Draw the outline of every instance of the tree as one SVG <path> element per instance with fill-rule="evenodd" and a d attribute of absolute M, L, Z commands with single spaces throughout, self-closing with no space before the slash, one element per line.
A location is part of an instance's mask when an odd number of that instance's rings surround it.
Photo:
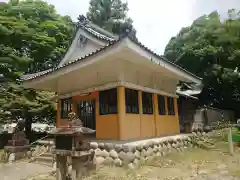
<path fill-rule="evenodd" d="M 229 10 L 228 18 L 223 21 L 217 12 L 213 12 L 208 15 L 201 16 L 193 22 L 191 26 L 183 28 L 182 29 L 177 36 L 172 38 L 167 45 L 164 53 L 165 57 L 193 73 L 194 73 L 203 78 L 204 88 L 200 98 L 202 104 L 224 109 L 233 109 L 236 113 L 240 104 L 240 75 L 238 71 L 240 64 L 239 57 L 240 53 L 240 18 L 239 13 L 235 10 Z"/>
<path fill-rule="evenodd" d="M 54 93 L 40 91 L 36 91 L 29 89 L 25 89 L 20 85 L 19 77 L 25 73 L 30 73 L 44 70 L 55 67 L 58 63 L 66 49 L 74 27 L 73 23 L 67 15 L 63 17 L 58 14 L 53 6 L 49 5 L 45 2 L 40 0 L 27 0 L 21 1 L 15 0 L 11 0 L 7 3 L 0 3 L 0 10 L 0 73 L 0 120 L 23 118 L 27 120 L 27 130 L 31 130 L 31 124 L 32 120 L 44 120 L 49 121 L 55 119 L 56 111 L 54 97 Z"/>
<path fill-rule="evenodd" d="M 126 33 L 126 29 L 130 29 L 128 30 L 131 31 L 131 35 L 135 40 L 136 38 L 136 31 L 133 27 L 132 23 L 133 23 L 132 19 L 127 16 L 128 8 L 128 4 L 124 3 L 120 0 L 91 0 L 89 10 L 87 14 L 87 18 L 95 24 L 98 25 L 104 29 L 119 35 Z"/>

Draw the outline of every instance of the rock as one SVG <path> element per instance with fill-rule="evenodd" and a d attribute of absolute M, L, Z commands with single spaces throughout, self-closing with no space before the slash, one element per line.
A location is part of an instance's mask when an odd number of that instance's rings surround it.
<path fill-rule="evenodd" d="M 143 157 L 147 157 L 147 152 L 144 148 L 141 152 L 141 156 Z"/>
<path fill-rule="evenodd" d="M 163 145 L 167 146 L 168 142 L 169 141 L 165 140 L 163 141 Z"/>
<path fill-rule="evenodd" d="M 115 159 L 118 158 L 118 153 L 114 150 L 113 149 L 109 152 L 109 156 Z"/>
<path fill-rule="evenodd" d="M 136 146 L 135 145 L 131 145 L 130 147 L 130 151 L 133 153 L 135 153 L 136 149 Z"/>
<path fill-rule="evenodd" d="M 126 155 L 126 153 L 122 151 L 118 154 L 118 155 L 121 160 L 124 160 Z"/>
<path fill-rule="evenodd" d="M 162 147 L 163 151 L 166 151 L 167 149 L 167 147 L 164 143 Z"/>
<path fill-rule="evenodd" d="M 104 143 L 99 143 L 98 145 L 98 149 L 99 147 L 102 151 L 105 147 Z"/>
<path fill-rule="evenodd" d="M 32 152 L 31 151 L 27 151 L 27 158 L 31 158 L 32 156 Z"/>
<path fill-rule="evenodd" d="M 122 161 L 118 158 L 114 160 L 114 165 L 118 167 L 121 167 L 123 165 Z"/>
<path fill-rule="evenodd" d="M 102 157 L 106 157 L 104 158 L 109 157 L 109 152 L 108 152 L 104 149 L 102 152 Z"/>
<path fill-rule="evenodd" d="M 129 162 L 134 162 L 132 161 L 136 158 L 135 157 L 134 153 L 130 152 L 129 152 L 126 154 Z"/>
<path fill-rule="evenodd" d="M 134 154 L 132 152 L 128 152 L 126 153 L 122 151 L 121 151 L 118 156 L 119 156 L 119 158 L 125 163 L 123 164 L 127 164 L 133 161 L 135 158 Z"/>
<path fill-rule="evenodd" d="M 103 164 L 105 160 L 106 159 L 100 156 L 98 157 L 96 157 L 96 164 L 99 165 Z"/>
<path fill-rule="evenodd" d="M 105 143 L 105 148 L 108 152 L 109 151 L 113 149 L 114 149 L 114 144 L 112 143 Z"/>
<path fill-rule="evenodd" d="M 171 144 L 169 143 L 168 142 L 167 147 L 170 151 L 172 148 Z"/>
<path fill-rule="evenodd" d="M 122 145 L 120 144 L 116 144 L 115 147 L 115 151 L 119 153 L 120 152 L 122 151 Z"/>
<path fill-rule="evenodd" d="M 197 136 L 202 136 L 202 134 L 199 130 L 197 133 Z"/>
<path fill-rule="evenodd" d="M 125 145 L 123 145 L 122 148 L 125 153 L 129 152 L 129 146 Z"/>
<path fill-rule="evenodd" d="M 101 156 L 102 151 L 98 148 L 96 149 L 95 150 L 95 156 L 98 156 L 96 157 Z"/>
<path fill-rule="evenodd" d="M 181 147 L 185 146 L 184 145 L 184 142 L 182 140 L 180 143 Z"/>
<path fill-rule="evenodd" d="M 109 156 L 109 153 L 104 149 L 101 151 L 98 147 L 95 151 L 95 155 L 98 157 L 101 156 L 105 158 Z"/>
<path fill-rule="evenodd" d="M 160 143 L 158 146 L 158 151 L 161 152 L 162 150 L 162 145 Z"/>
<path fill-rule="evenodd" d="M 138 159 L 134 159 L 133 164 L 137 167 L 138 167 L 140 163 Z"/>
<path fill-rule="evenodd" d="M 143 148 L 144 147 L 140 144 L 139 143 L 136 147 L 136 150 L 141 151 Z"/>
<path fill-rule="evenodd" d="M 135 168 L 134 164 L 133 163 L 129 163 L 128 166 L 129 169 L 134 170 Z"/>
<path fill-rule="evenodd" d="M 11 162 L 16 160 L 16 158 L 15 153 L 11 153 L 8 158 L 8 161 Z"/>
<path fill-rule="evenodd" d="M 148 141 L 147 143 L 146 141 L 145 148 L 146 149 L 150 148 L 149 147 L 153 148 L 154 144 L 153 141 Z"/>
<path fill-rule="evenodd" d="M 150 146 L 147 150 L 147 156 L 151 156 L 153 154 L 153 150 Z"/>
<path fill-rule="evenodd" d="M 93 149 L 97 149 L 98 147 L 98 143 L 94 142 L 91 142 L 90 144 L 90 148 Z"/>
<path fill-rule="evenodd" d="M 155 144 L 153 149 L 154 153 L 157 153 L 158 150 L 158 146 L 156 145 Z"/>
<path fill-rule="evenodd" d="M 105 165 L 112 165 L 114 161 L 112 157 L 107 157 L 104 162 Z"/>
<path fill-rule="evenodd" d="M 141 155 L 141 154 L 137 149 L 136 152 L 134 154 L 137 159 L 140 159 Z"/>
<path fill-rule="evenodd" d="M 133 152 L 133 154 L 136 150 L 136 147 L 133 145 L 123 145 L 123 151 L 127 153 L 128 152 Z"/>

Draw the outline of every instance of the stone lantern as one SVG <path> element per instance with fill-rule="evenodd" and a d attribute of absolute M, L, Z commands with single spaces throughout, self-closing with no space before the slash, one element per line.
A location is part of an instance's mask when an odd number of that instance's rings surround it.
<path fill-rule="evenodd" d="M 91 134 L 95 133 L 95 130 L 90 129 L 82 126 L 81 120 L 78 119 L 75 113 L 69 113 L 69 120 L 70 122 L 68 126 L 54 129 L 50 132 L 55 138 L 55 148 L 53 151 L 54 154 L 56 154 L 57 174 L 57 180 L 67 180 L 67 158 L 70 157 L 71 159 L 72 165 L 71 180 L 75 180 L 83 176 L 87 166 L 93 161 L 94 155 L 94 151 L 90 151 L 90 143 L 88 140 Z"/>

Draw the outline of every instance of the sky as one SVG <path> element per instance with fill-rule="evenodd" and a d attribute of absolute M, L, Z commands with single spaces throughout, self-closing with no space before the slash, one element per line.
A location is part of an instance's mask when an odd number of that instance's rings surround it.
<path fill-rule="evenodd" d="M 191 25 L 192 21 L 203 14 L 207 14 L 213 11 L 217 10 L 220 14 L 224 14 L 228 9 L 240 7 L 240 0 L 122 0 L 128 2 L 129 11 L 128 16 L 132 18 L 134 22 L 133 24 L 137 32 L 137 36 L 140 41 L 154 51 L 163 55 L 165 47 L 169 41 L 171 37 L 176 35 L 180 30 L 181 28 L 186 26 Z M 79 14 L 87 14 L 89 4 L 89 0 L 44 0 L 55 6 L 58 12 L 63 15 L 67 15 L 71 16 L 74 21 L 76 18 Z M 6 0 L 0 0 L 0 1 L 8 1 Z"/>

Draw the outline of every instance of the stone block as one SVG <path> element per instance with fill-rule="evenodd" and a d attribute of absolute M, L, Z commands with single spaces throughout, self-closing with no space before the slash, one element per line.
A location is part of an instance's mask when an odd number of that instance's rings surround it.
<path fill-rule="evenodd" d="M 110 149 L 109 156 L 115 159 L 118 158 L 118 154 L 115 150 L 112 149 L 111 151 Z"/>
<path fill-rule="evenodd" d="M 121 167 L 123 165 L 122 161 L 118 158 L 114 160 L 114 165 L 118 167 Z"/>
<path fill-rule="evenodd" d="M 115 147 L 115 151 L 119 153 L 120 152 L 124 149 L 123 148 L 121 144 L 116 144 Z"/>
<path fill-rule="evenodd" d="M 98 147 L 98 143 L 94 142 L 91 142 L 90 144 L 90 148 L 93 149 L 97 149 Z"/>
<path fill-rule="evenodd" d="M 112 157 L 107 157 L 104 162 L 105 165 L 113 165 L 114 163 L 114 161 Z"/>

